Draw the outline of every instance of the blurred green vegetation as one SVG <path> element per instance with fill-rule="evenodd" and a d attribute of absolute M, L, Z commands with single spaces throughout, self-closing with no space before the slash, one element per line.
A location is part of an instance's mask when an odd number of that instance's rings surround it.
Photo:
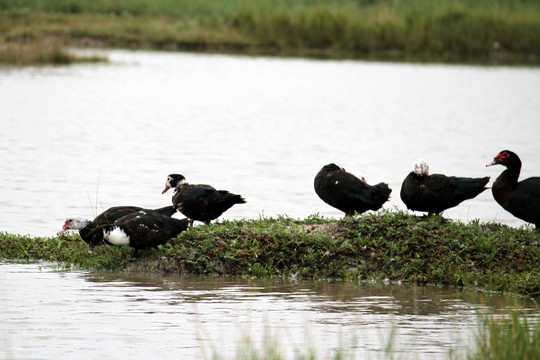
<path fill-rule="evenodd" d="M 410 0 L 159 0 L 152 1 L 132 0 L 41 0 L 0 0 L 0 41 L 9 42 L 55 37 L 72 46 L 97 46 L 133 48 L 306 56 L 333 58 L 361 58 L 418 61 L 537 64 L 540 58 L 540 2 L 521 0 L 449 0 L 432 1 Z"/>
<path fill-rule="evenodd" d="M 62 42 L 54 38 L 52 39 L 43 39 L 28 41 L 13 41 L 0 45 L 0 64 L 6 64 L 19 66 L 34 65 L 64 65 L 81 62 L 103 62 L 108 60 L 98 56 L 79 56 L 67 50 Z"/>
<path fill-rule="evenodd" d="M 475 347 L 469 350 L 466 358 L 470 360 L 511 360 L 518 359 L 523 360 L 540 358 L 540 322 L 529 323 L 526 317 L 519 315 L 517 309 L 509 313 L 507 317 L 502 317 L 492 314 L 479 316 L 482 323 L 477 332 L 475 340 Z"/>

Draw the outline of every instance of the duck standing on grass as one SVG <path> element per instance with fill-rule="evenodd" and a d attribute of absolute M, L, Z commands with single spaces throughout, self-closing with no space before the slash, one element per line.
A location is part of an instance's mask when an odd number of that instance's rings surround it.
<path fill-rule="evenodd" d="M 314 182 L 315 193 L 326 203 L 333 207 L 345 212 L 345 216 L 352 216 L 355 212 L 362 213 L 368 210 L 379 210 L 389 198 L 391 191 L 387 183 L 380 183 L 372 186 L 333 163 L 322 166 L 322 168 L 315 177 Z"/>
<path fill-rule="evenodd" d="M 134 206 L 119 206 L 115 207 L 112 207 L 99 214 L 93 221 L 82 217 L 76 216 L 68 217 L 65 221 L 61 230 L 56 234 L 59 235 L 69 230 L 78 230 L 82 239 L 92 247 L 100 244 L 92 244 L 88 236 L 90 231 L 100 226 L 113 224 L 116 220 L 132 213 L 144 210 L 148 212 L 152 212 L 171 217 L 177 210 L 172 206 L 168 206 L 152 210 Z"/>
<path fill-rule="evenodd" d="M 448 176 L 440 174 L 435 174 L 429 175 L 429 166 L 422 158 L 416 161 L 414 169 L 405 179 L 402 184 L 400 196 L 407 208 L 414 211 L 428 212 L 428 215 L 439 214 L 445 210 L 456 206 L 465 200 L 473 198 L 488 188 L 484 187 L 489 182 L 489 177 L 477 178 Z"/>
<path fill-rule="evenodd" d="M 171 188 L 175 189 L 172 199 L 173 205 L 176 209 L 189 218 L 189 225 L 192 229 L 194 220 L 201 221 L 207 224 L 220 216 L 227 210 L 236 204 L 241 204 L 246 202 L 242 196 L 231 193 L 225 190 L 217 190 L 213 187 L 209 185 L 199 184 L 188 184 L 184 176 L 179 174 L 170 174 L 167 178 L 165 188 L 162 192 L 162 195 Z"/>
<path fill-rule="evenodd" d="M 89 240 L 89 253 L 92 253 L 94 246 L 102 244 L 106 242 L 113 245 L 122 246 L 129 246 L 138 249 L 142 249 L 154 247 L 163 244 L 170 239 L 177 236 L 180 232 L 185 231 L 188 227 L 188 219 L 183 219 L 179 220 L 166 215 L 160 214 L 154 211 L 143 210 L 126 215 L 118 219 L 112 224 L 99 226 L 91 230 L 87 236 Z"/>
<path fill-rule="evenodd" d="M 530 223 L 534 224 L 537 230 L 540 230 L 540 177 L 532 177 L 518 182 L 519 177 L 522 164 L 520 159 L 514 152 L 507 150 L 503 150 L 495 156 L 493 161 L 487 164 L 486 167 L 500 164 L 506 167 L 493 184 L 492 191 L 494 199 L 506 210 L 516 217 Z"/>

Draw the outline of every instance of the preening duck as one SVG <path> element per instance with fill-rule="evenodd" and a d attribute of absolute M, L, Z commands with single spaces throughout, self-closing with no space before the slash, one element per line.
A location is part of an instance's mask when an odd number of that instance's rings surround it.
<path fill-rule="evenodd" d="M 224 190 L 216 190 L 213 186 L 202 184 L 188 184 L 184 176 L 179 174 L 169 174 L 162 195 L 172 188 L 176 189 L 172 198 L 173 205 L 176 209 L 189 218 L 190 226 L 192 229 L 194 220 L 200 221 L 209 224 L 211 220 L 216 219 L 235 204 L 241 204 L 246 202 L 244 198 L 240 195 L 234 194 Z"/>
<path fill-rule="evenodd" d="M 380 183 L 372 186 L 333 163 L 322 167 L 315 177 L 314 182 L 315 191 L 322 200 L 331 206 L 345 212 L 345 216 L 352 216 L 355 212 L 362 213 L 368 210 L 379 210 L 389 198 L 391 191 L 387 183 Z"/>
<path fill-rule="evenodd" d="M 424 212 L 428 212 L 429 215 L 434 214 L 439 214 L 445 210 L 456 206 L 465 200 L 474 198 L 486 189 L 485 185 L 489 182 L 489 177 L 477 178 L 448 176 L 440 174 L 435 174 L 429 175 L 429 166 L 422 158 L 416 161 L 413 171 L 403 181 L 400 194 L 402 200 L 409 210 Z"/>
<path fill-rule="evenodd" d="M 520 159 L 514 152 L 507 150 L 503 150 L 494 157 L 493 161 L 485 166 L 502 165 L 506 168 L 493 183 L 492 190 L 493 196 L 498 203 L 506 210 L 516 217 L 530 223 L 534 224 L 537 230 L 540 229 L 540 177 L 531 177 L 518 182 L 519 177 L 522 164 Z"/>

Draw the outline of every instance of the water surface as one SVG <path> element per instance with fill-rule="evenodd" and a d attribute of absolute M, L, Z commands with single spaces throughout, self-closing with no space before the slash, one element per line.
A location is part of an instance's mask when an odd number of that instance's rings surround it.
<path fill-rule="evenodd" d="M 522 177 L 540 176 L 540 68 L 393 64 L 355 61 L 327 61 L 151 52 L 109 51 L 109 64 L 80 64 L 66 67 L 0 68 L 0 100 L 2 107 L 0 141 L 0 189 L 0 231 L 41 236 L 54 236 L 68 215 L 92 216 L 111 206 L 126 205 L 161 207 L 169 204 L 171 193 L 161 194 L 168 173 L 182 173 L 191 183 L 206 183 L 244 195 L 248 203 L 234 206 L 222 218 L 255 218 L 282 214 L 302 218 L 315 213 L 338 219 L 343 214 L 322 202 L 313 191 L 313 177 L 323 165 L 332 162 L 361 171 L 370 183 L 386 181 L 394 191 L 385 208 L 405 209 L 398 195 L 401 183 L 418 157 L 426 158 L 433 173 L 476 177 L 491 176 L 492 182 L 503 168 L 485 166 L 501 149 L 515 150 L 524 162 Z M 213 349 L 231 359 L 248 335 L 259 349 L 264 341 L 277 343 L 284 354 L 305 353 L 313 346 L 320 359 L 342 347 L 359 358 L 380 359 L 392 331 L 396 330 L 395 347 L 404 358 L 439 359 L 451 350 L 464 351 L 477 328 L 477 313 L 486 310 L 502 313 L 517 306 L 535 322 L 539 313 L 535 304 L 517 297 L 437 287 L 421 287 L 378 284 L 165 277 L 52 271 L 48 265 L 0 264 L 0 357 L 14 359 L 162 358 L 187 359 L 211 358 Z M 467 222 L 476 219 L 518 226 L 525 224 L 498 207 L 488 190 L 476 198 L 445 212 L 444 216 Z"/>
<path fill-rule="evenodd" d="M 182 173 L 191 183 L 205 183 L 243 195 L 248 203 L 234 206 L 223 218 L 252 218 L 282 214 L 302 218 L 315 213 L 338 219 L 343 214 L 320 201 L 313 189 L 313 177 L 323 165 L 332 162 L 361 171 L 370 183 L 386 181 L 394 191 L 385 208 L 405 208 L 399 196 L 401 183 L 419 156 L 426 159 L 433 173 L 476 177 L 491 176 L 492 182 L 504 168 L 484 166 L 502 149 L 514 150 L 524 162 L 522 177 L 540 176 L 540 68 L 396 64 L 353 61 L 330 61 L 151 52 L 109 51 L 109 64 L 82 64 L 65 67 L 0 68 L 0 97 L 2 105 L 0 143 L 1 156 L 0 231 L 53 237 L 67 215 L 92 216 L 111 206 L 124 205 L 159 207 L 170 204 L 171 193 L 160 195 L 168 173 Z M 489 190 L 477 197 L 445 212 L 444 216 L 466 222 L 475 219 L 500 222 L 516 226 L 524 224 L 496 204 Z"/>
<path fill-rule="evenodd" d="M 248 337 L 255 349 L 262 349 L 266 343 L 277 347 L 286 358 L 292 358 L 295 353 L 308 354 L 311 348 L 320 359 L 328 358 L 341 348 L 356 359 L 386 359 L 384 350 L 393 331 L 395 355 L 405 359 L 444 359 L 450 350 L 462 354 L 470 344 L 478 326 L 477 313 L 492 311 L 501 316 L 516 307 L 533 322 L 539 321 L 538 307 L 531 301 L 513 296 L 445 288 L 345 282 L 276 280 L 256 280 L 229 278 L 167 277 L 126 274 L 99 274 L 75 271 L 69 272 L 55 272 L 46 264 L 18 264 L 2 263 L 0 267 L 0 282 L 3 290 L 0 294 L 0 357 L 12 359 L 122 359 L 133 358 L 192 359 L 211 358 L 214 351 L 227 359 L 234 358 Z"/>

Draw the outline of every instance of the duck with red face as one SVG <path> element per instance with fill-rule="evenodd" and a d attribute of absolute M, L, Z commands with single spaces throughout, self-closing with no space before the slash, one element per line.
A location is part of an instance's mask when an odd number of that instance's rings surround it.
<path fill-rule="evenodd" d="M 113 224 L 116 220 L 132 213 L 146 209 L 140 207 L 132 206 L 118 206 L 116 207 L 111 207 L 100 214 L 93 220 L 86 219 L 78 216 L 68 217 L 65 221 L 61 229 L 57 234 L 59 235 L 70 230 L 78 230 L 80 236 L 89 246 L 89 253 L 92 253 L 94 246 L 105 244 L 111 244 L 105 240 L 101 240 L 98 242 L 92 241 L 88 235 L 90 231 L 100 226 Z M 177 211 L 173 206 L 168 206 L 162 208 L 146 211 L 152 211 L 170 217 Z"/>
<path fill-rule="evenodd" d="M 518 182 L 522 164 L 518 155 L 511 151 L 507 150 L 503 150 L 496 155 L 492 161 L 485 166 L 489 167 L 495 165 L 504 165 L 506 168 L 495 181 L 492 187 L 493 198 L 506 210 L 516 217 L 530 223 L 534 224 L 537 230 L 540 230 L 540 177 L 531 177 Z"/>
<path fill-rule="evenodd" d="M 92 250 L 94 244 L 100 244 L 104 242 L 118 246 L 129 246 L 138 249 L 144 249 L 154 247 L 164 244 L 170 239 L 175 237 L 181 232 L 186 230 L 189 224 L 187 219 L 181 219 L 179 220 L 152 210 L 141 210 L 119 218 L 114 223 L 96 227 L 88 233 L 87 238 L 90 250 Z"/>

